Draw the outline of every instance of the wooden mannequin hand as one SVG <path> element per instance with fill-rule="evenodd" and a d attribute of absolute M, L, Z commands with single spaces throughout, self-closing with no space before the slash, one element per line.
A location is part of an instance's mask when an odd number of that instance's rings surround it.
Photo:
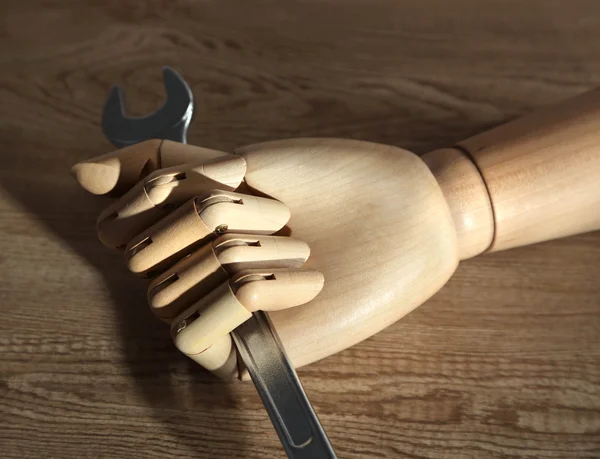
<path fill-rule="evenodd" d="M 72 171 L 80 184 L 91 193 L 121 196 L 98 217 L 98 235 L 106 246 L 124 252 L 130 270 L 152 279 L 148 296 L 152 311 L 166 322 L 172 322 L 176 332 L 188 307 L 206 308 L 213 291 L 231 275 L 235 278 L 230 288 L 247 309 L 270 309 L 270 316 L 295 367 L 318 360 L 361 341 L 399 319 L 438 290 L 452 274 L 458 262 L 455 233 L 448 207 L 433 175 L 419 157 L 398 148 L 356 141 L 329 139 L 298 139 L 260 144 L 238 149 L 235 155 L 167 141 L 149 141 L 75 165 Z M 228 329 L 205 351 L 205 343 L 176 343 L 186 354 L 220 376 L 227 377 L 236 372 Z M 247 274 L 240 270 L 262 267 L 260 281 L 247 284 L 263 287 L 259 295 L 235 284 Z M 281 269 L 300 277 L 278 284 L 264 278 Z M 278 232 L 287 222 L 292 238 L 275 239 L 263 235 Z M 223 320 L 203 324 L 200 334 L 205 336 L 211 328 L 223 330 Z M 224 308 L 222 314 L 233 314 L 231 327 L 248 316 Z M 298 269 L 308 257 L 310 244 L 312 254 L 304 270 Z M 244 195 L 236 192 L 245 177 Z"/>
<path fill-rule="evenodd" d="M 290 358 L 296 367 L 319 360 L 365 339 L 398 320 L 438 291 L 455 271 L 459 261 L 488 251 L 501 250 L 600 229 L 600 196 L 598 192 L 600 109 L 600 89 L 545 110 L 539 111 L 446 148 L 418 156 L 396 147 L 342 139 L 295 139 L 262 143 L 237 149 L 234 155 L 168 141 L 150 141 L 76 165 L 73 170 L 81 186 L 96 194 L 128 192 L 99 218 L 99 237 L 110 247 L 124 249 L 131 270 L 144 275 L 163 270 L 175 259 L 200 245 L 214 232 L 276 233 L 287 223 L 285 233 L 309 244 L 312 254 L 305 267 L 322 271 L 326 281 L 321 293 L 322 276 L 311 271 L 303 279 L 268 284 L 269 273 L 258 273 L 260 295 L 245 288 L 245 298 L 261 298 L 246 307 L 267 309 Z M 153 282 L 149 300 L 157 314 L 167 320 L 205 289 L 194 290 L 189 298 L 177 291 L 160 295 L 151 293 L 174 272 L 193 286 L 195 276 L 184 276 L 181 264 Z M 222 363 L 231 339 L 221 346 L 213 346 L 201 355 L 211 363 L 199 362 L 212 369 Z M 299 264 L 307 259 L 299 241 L 284 256 L 273 254 L 262 259 L 269 269 L 280 267 L 273 260 L 295 258 L 289 254 L 298 251 Z M 247 192 L 261 198 L 216 192 L 206 194 L 207 189 L 234 190 L 242 182 Z M 199 215 L 204 223 L 201 231 L 191 229 L 191 220 Z M 234 307 L 231 325 L 244 317 Z M 173 207 L 181 205 L 178 209 L 154 226 Z M 242 279 L 235 279 L 232 292 L 241 287 Z M 226 205 L 226 213 L 212 212 Z M 187 201 L 201 191 L 200 199 Z"/>

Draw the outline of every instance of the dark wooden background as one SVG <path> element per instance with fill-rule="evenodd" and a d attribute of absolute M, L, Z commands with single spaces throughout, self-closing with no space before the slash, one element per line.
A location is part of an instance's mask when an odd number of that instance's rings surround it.
<path fill-rule="evenodd" d="M 94 219 L 106 202 L 83 194 L 68 174 L 73 162 L 112 149 L 100 131 L 99 121 L 106 92 L 113 83 L 124 84 L 134 115 L 158 108 L 163 96 L 160 65 L 174 65 L 189 81 L 198 99 L 189 142 L 222 150 L 267 139 L 298 136 L 339 136 L 389 143 L 422 152 L 445 145 L 539 107 L 572 96 L 600 84 L 600 4 L 596 1 L 479 1 L 475 0 L 246 2 L 242 1 L 2 0 L 0 7 L 0 181 L 0 456 L 6 458 L 284 458 L 284 454 L 252 384 L 218 382 L 175 351 L 162 324 L 152 318 L 145 304 L 145 285 L 128 274 L 120 261 L 95 240 Z M 600 458 L 600 234 L 596 233 L 485 256 L 464 263 L 444 290 L 405 319 L 362 344 L 298 372 L 340 458 Z"/>

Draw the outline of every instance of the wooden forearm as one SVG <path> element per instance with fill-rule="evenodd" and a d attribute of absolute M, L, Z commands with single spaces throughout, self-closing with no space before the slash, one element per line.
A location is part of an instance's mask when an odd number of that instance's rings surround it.
<path fill-rule="evenodd" d="M 458 143 L 455 147 L 426 153 L 423 158 L 437 178 L 447 200 L 456 226 L 461 260 L 469 258 L 485 251 L 497 251 L 585 232 L 600 229 L 600 90 L 596 90 L 548 109 L 539 111 Z"/>

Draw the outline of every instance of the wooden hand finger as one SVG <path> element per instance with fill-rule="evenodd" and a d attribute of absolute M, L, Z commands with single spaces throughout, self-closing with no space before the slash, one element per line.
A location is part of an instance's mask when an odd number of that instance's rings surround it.
<path fill-rule="evenodd" d="M 148 288 L 148 302 L 155 315 L 168 323 L 180 312 L 227 280 L 231 275 L 247 269 L 269 267 L 269 269 L 280 268 L 300 268 L 306 261 L 311 253 L 308 244 L 295 238 L 276 236 L 233 234 L 225 234 L 186 257 L 153 280 Z"/>
<path fill-rule="evenodd" d="M 210 347 L 203 352 L 195 356 L 193 360 L 212 373 L 221 379 L 226 380 L 234 379 L 240 377 L 240 373 L 237 358 L 237 352 L 231 336 L 227 334 L 217 339 Z"/>
<path fill-rule="evenodd" d="M 122 248 L 137 234 L 166 215 L 174 208 L 193 197 L 204 193 L 213 188 L 232 190 L 238 187 L 242 181 L 246 170 L 244 158 L 231 155 L 215 159 L 208 162 L 176 166 L 156 171 L 145 178 L 119 199 L 101 213 L 98 219 L 97 228 L 100 240 L 109 248 Z"/>
<path fill-rule="evenodd" d="M 304 304 L 315 298 L 323 288 L 324 280 L 323 275 L 318 271 L 302 269 L 258 269 L 243 271 L 237 274 L 228 282 L 222 284 L 176 317 L 172 323 L 171 330 L 172 337 L 178 349 L 201 364 L 202 355 L 216 343 L 220 341 L 238 326 L 250 318 L 253 312 L 258 310 L 271 311 L 290 308 Z"/>
<path fill-rule="evenodd" d="M 282 203 L 271 199 L 218 190 L 214 190 L 204 195 L 190 200 L 158 222 L 138 235 L 130 242 L 125 251 L 125 256 L 129 269 L 136 274 L 147 276 L 161 271 L 189 253 L 215 235 L 227 232 L 249 234 L 272 234 L 278 231 L 288 222 L 290 215 L 289 209 Z"/>
<path fill-rule="evenodd" d="M 72 172 L 79 184 L 90 193 L 101 195 L 107 194 L 119 196 L 123 194 L 148 175 L 157 170 L 184 164 L 201 163 L 232 155 L 223 152 L 167 140 L 152 139 L 78 163 L 72 168 Z"/>

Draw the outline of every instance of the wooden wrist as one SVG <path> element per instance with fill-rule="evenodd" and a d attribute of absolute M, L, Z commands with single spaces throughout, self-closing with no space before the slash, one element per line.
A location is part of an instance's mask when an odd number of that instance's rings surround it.
<path fill-rule="evenodd" d="M 600 131 L 600 88 L 550 108 L 536 112 L 460 142 L 455 147 L 433 151 L 424 155 L 423 159 L 435 176 L 449 206 L 457 232 L 460 258 L 465 259 L 486 251 L 498 251 L 600 229 L 600 143 L 598 135 Z"/>
<path fill-rule="evenodd" d="M 492 245 L 494 233 L 494 219 L 492 206 L 486 186 L 476 166 L 466 154 L 457 148 L 446 148 L 426 153 L 422 158 L 437 180 L 447 202 L 456 230 L 459 256 L 460 260 L 471 258 L 484 252 Z"/>

